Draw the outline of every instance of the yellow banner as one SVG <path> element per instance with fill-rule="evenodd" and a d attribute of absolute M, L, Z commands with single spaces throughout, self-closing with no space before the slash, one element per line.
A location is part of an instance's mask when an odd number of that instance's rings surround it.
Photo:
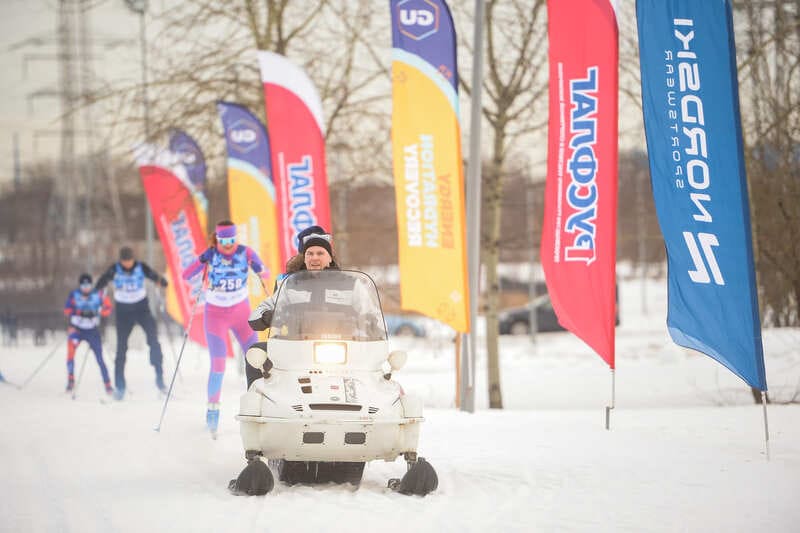
<path fill-rule="evenodd" d="M 453 100 L 427 75 L 407 62 L 395 60 L 393 64 L 393 94 L 392 135 L 395 189 L 398 227 L 401 304 L 404 309 L 414 310 L 443 322 L 462 332 L 469 331 L 468 298 L 465 241 L 464 188 L 458 117 Z"/>
<path fill-rule="evenodd" d="M 271 293 L 276 276 L 284 270 L 280 262 L 279 255 L 274 192 L 265 187 L 264 182 L 242 168 L 232 166 L 233 160 L 228 159 L 228 179 L 229 201 L 231 219 L 237 224 L 237 234 L 239 242 L 253 248 L 269 270 L 270 276 L 264 283 L 264 288 L 256 277 L 252 275 L 248 284 L 251 308 L 253 308 Z"/>

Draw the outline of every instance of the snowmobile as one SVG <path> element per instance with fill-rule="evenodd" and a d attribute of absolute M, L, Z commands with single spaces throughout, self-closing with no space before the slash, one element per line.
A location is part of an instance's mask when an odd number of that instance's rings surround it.
<path fill-rule="evenodd" d="M 347 270 L 297 271 L 283 281 L 276 296 L 267 342 L 254 345 L 245 353 L 248 364 L 263 371 L 263 377 L 254 380 L 246 393 L 241 396 L 238 419 L 247 465 L 238 477 L 230 482 L 229 489 L 236 494 L 263 495 L 274 488 L 273 468 L 281 482 L 289 484 L 330 482 L 359 484 L 367 461 L 382 459 L 391 462 L 403 455 L 408 467 L 402 478 L 389 480 L 388 487 L 404 494 L 425 495 L 436 489 L 438 480 L 435 470 L 417 451 L 423 408 L 422 399 L 407 394 L 391 376 L 405 364 L 408 355 L 402 351 L 389 351 L 386 327 L 375 282 L 365 273 Z"/>

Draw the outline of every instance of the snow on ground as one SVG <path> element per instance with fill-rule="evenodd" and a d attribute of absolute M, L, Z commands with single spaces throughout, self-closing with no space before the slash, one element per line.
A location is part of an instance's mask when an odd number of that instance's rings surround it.
<path fill-rule="evenodd" d="M 0 531 L 195 531 L 716 531 L 799 531 L 800 511 L 795 501 L 800 487 L 800 404 L 774 404 L 768 407 L 771 461 L 765 459 L 762 411 L 741 381 L 711 359 L 672 345 L 664 329 L 665 303 L 663 281 L 647 283 L 647 313 L 642 308 L 639 281 L 621 284 L 621 324 L 617 332 L 616 406 L 610 431 L 604 430 L 604 408 L 610 398 L 610 373 L 600 358 L 567 333 L 540 334 L 535 345 L 527 338 L 501 338 L 503 400 L 506 410 L 487 410 L 485 355 L 479 352 L 477 410 L 473 415 L 454 409 L 454 355 L 450 331 L 434 327 L 426 340 L 395 339 L 392 344 L 409 351 L 409 364 L 395 376 L 408 392 L 424 396 L 427 410 L 419 449 L 439 472 L 439 490 L 425 498 L 401 496 L 386 489 L 387 478 L 400 476 L 405 467 L 401 461 L 368 463 L 361 486 L 282 486 L 265 497 L 233 497 L 227 491 L 227 482 L 245 466 L 235 416 L 244 379 L 231 359 L 224 385 L 220 437 L 214 442 L 204 432 L 206 353 L 197 346 L 188 345 L 160 434 L 153 431 L 163 407 L 140 339 L 129 352 L 127 375 L 131 394 L 124 402 L 105 402 L 96 364 L 89 360 L 75 401 L 63 393 L 65 377 L 63 336 L 45 347 L 34 347 L 24 338 L 20 346 L 0 350 L 0 369 L 7 380 L 22 383 L 55 346 L 56 354 L 23 390 L 0 384 Z M 787 402 L 800 392 L 800 330 L 765 330 L 764 337 L 768 383 L 775 402 Z M 167 340 L 163 339 L 166 361 L 173 361 Z"/>

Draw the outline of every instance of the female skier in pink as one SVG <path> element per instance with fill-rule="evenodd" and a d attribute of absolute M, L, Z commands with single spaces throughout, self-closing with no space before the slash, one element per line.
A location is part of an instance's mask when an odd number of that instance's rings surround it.
<path fill-rule="evenodd" d="M 183 279 L 189 279 L 202 271 L 207 264 L 209 284 L 205 296 L 204 325 L 211 361 L 208 383 L 208 405 L 206 424 L 212 435 L 216 435 L 219 418 L 219 405 L 226 360 L 226 337 L 229 329 L 233 332 L 243 351 L 258 340 L 256 333 L 251 330 L 248 324 L 248 316 L 250 311 L 247 282 L 249 267 L 264 279 L 270 274 L 254 250 L 245 245 L 237 244 L 236 227 L 232 221 L 224 220 L 216 225 L 213 245 L 204 252 L 190 265 L 183 272 Z"/>

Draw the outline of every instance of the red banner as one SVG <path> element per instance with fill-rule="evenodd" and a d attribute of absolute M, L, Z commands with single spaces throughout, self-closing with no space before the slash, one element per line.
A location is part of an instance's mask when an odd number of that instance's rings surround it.
<path fill-rule="evenodd" d="M 153 165 L 143 165 L 139 167 L 144 188 L 170 271 L 176 274 L 171 281 L 175 286 L 180 311 L 183 318 L 184 329 L 188 326 L 190 311 L 195 307 L 195 315 L 191 325 L 190 338 L 201 345 L 206 345 L 203 323 L 203 305 L 195 305 L 195 297 L 202 295 L 202 276 L 198 275 L 191 280 L 183 280 L 180 274 L 206 247 L 206 241 L 200 224 L 192 194 L 185 184 L 170 170 L 164 167 Z"/>
<path fill-rule="evenodd" d="M 267 125 L 272 153 L 272 165 L 276 194 L 279 238 L 282 264 L 297 253 L 297 233 L 310 226 L 319 225 L 331 232 L 329 197 L 325 161 L 324 128 L 321 103 L 315 87 L 304 71 L 283 56 L 261 50 L 258 54 L 265 97 Z"/>
<path fill-rule="evenodd" d="M 549 59 L 550 65 L 548 171 L 546 186 L 543 230 L 540 255 L 549 293 L 560 324 L 583 340 L 613 368 L 615 364 L 615 277 L 617 198 L 618 36 L 615 12 L 609 0 L 550 0 L 548 5 Z"/>

